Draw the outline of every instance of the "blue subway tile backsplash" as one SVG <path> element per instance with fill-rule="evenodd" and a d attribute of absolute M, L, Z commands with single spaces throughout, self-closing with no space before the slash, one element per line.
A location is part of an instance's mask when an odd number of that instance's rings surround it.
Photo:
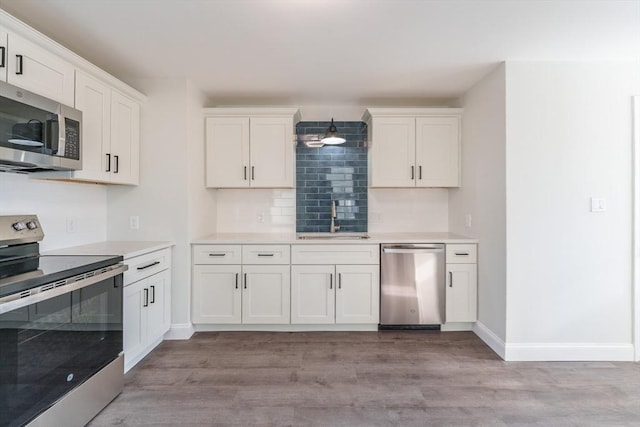
<path fill-rule="evenodd" d="M 367 125 L 363 122 L 334 122 L 341 136 L 347 141 L 339 146 L 325 146 L 317 148 L 306 147 L 302 140 L 304 135 L 323 135 L 331 122 L 299 122 L 296 127 L 298 138 L 296 149 L 296 232 L 329 232 L 331 218 L 331 202 L 336 201 L 336 224 L 340 226 L 340 232 L 367 232 L 367 213 L 368 164 L 366 143 L 367 139 Z"/>

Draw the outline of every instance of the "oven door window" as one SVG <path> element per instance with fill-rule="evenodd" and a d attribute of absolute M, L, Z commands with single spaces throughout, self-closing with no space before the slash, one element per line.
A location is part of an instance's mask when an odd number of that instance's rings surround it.
<path fill-rule="evenodd" d="M 2 412 L 0 426 L 20 426 L 33 419 L 69 391 L 86 380 L 116 358 L 122 351 L 122 276 L 118 275 L 84 288 L 0 315 L 0 407 Z"/>

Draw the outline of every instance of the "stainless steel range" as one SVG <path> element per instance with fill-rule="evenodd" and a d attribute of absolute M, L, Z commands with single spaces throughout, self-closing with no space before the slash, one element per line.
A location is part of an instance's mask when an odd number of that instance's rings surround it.
<path fill-rule="evenodd" d="M 123 384 L 122 291 L 124 266 L 120 256 L 48 256 L 39 254 L 39 242 L 45 236 L 36 215 L 0 216 L 0 426 L 80 426 L 85 424 L 121 392 Z"/>

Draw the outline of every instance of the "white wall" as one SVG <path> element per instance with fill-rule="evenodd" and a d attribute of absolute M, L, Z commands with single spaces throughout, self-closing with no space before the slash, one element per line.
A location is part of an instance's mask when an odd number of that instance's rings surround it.
<path fill-rule="evenodd" d="M 506 220 L 505 147 L 505 67 L 503 63 L 466 93 L 463 100 L 464 109 L 462 137 L 462 184 L 460 188 L 449 190 L 449 231 L 474 237 L 479 239 L 479 251 L 478 280 L 479 284 L 478 303 L 478 311 L 479 321 L 490 334 L 499 340 L 503 348 L 506 337 L 506 257 Z M 471 227 L 466 227 L 465 218 L 467 214 L 471 215 Z M 504 350 L 496 349 L 500 354 Z"/>
<path fill-rule="evenodd" d="M 189 215 L 189 235 L 191 239 L 200 237 L 215 232 L 217 220 L 216 197 L 216 191 L 205 188 L 205 127 L 202 109 L 205 104 L 205 97 L 191 82 L 187 82 L 186 95 L 187 119 L 188 162 L 188 179 Z"/>
<path fill-rule="evenodd" d="M 507 117 L 507 192 L 507 359 L 632 359 L 631 338 L 632 328 L 631 225 L 632 188 L 631 165 L 631 95 L 640 93 L 640 66 L 636 63 L 590 62 L 508 62 L 506 75 Z M 590 197 L 606 198 L 607 210 L 601 213 L 590 213 Z"/>
<path fill-rule="evenodd" d="M 172 291 L 172 325 L 189 323 L 190 274 L 189 253 L 190 232 L 189 219 L 189 150 L 188 115 L 191 110 L 186 81 L 179 79 L 141 80 L 136 86 L 149 97 L 142 110 L 141 124 L 140 167 L 140 185 L 136 187 L 122 186 L 110 186 L 108 192 L 108 240 L 137 240 L 172 241 L 176 244 L 173 250 Z M 129 230 L 129 218 L 132 214 L 140 217 L 140 230 Z"/>
<path fill-rule="evenodd" d="M 41 251 L 45 251 L 65 247 L 80 245 L 105 240 L 107 232 L 107 191 L 105 186 L 85 183 L 31 179 L 26 175 L 10 173 L 0 173 L 0 215 L 21 214 L 37 214 L 42 225 L 45 237 L 40 246 Z M 67 219 L 71 219 L 75 226 L 75 231 L 67 232 Z"/>

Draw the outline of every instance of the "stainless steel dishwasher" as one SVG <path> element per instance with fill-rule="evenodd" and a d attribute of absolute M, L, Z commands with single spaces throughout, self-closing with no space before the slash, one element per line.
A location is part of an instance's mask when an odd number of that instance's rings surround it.
<path fill-rule="evenodd" d="M 440 329 L 440 325 L 445 322 L 445 261 L 444 244 L 382 244 L 381 249 L 381 298 L 380 329 Z"/>

